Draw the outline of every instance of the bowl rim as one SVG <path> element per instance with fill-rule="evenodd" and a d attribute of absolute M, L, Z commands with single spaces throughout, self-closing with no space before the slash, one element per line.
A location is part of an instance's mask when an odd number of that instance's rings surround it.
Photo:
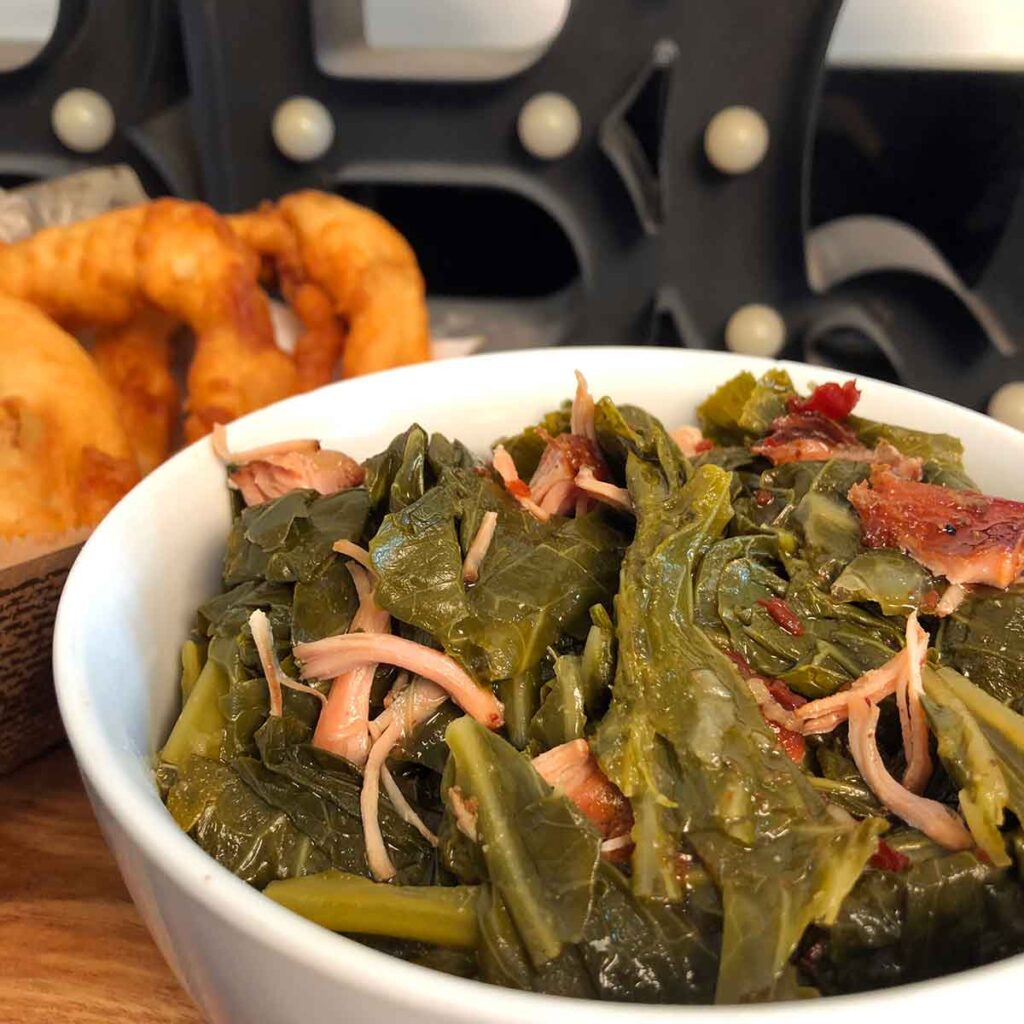
<path fill-rule="evenodd" d="M 53 646 L 54 681 L 62 720 L 79 768 L 91 791 L 146 860 L 205 909 L 273 951 L 276 958 L 304 965 L 339 986 L 360 989 L 365 995 L 404 999 L 410 1009 L 437 1012 L 453 1020 L 518 1021 L 537 1014 L 568 1021 L 632 1021 L 701 1014 L 732 1015 L 732 1019 L 818 1013 L 817 1000 L 752 1006 L 672 1005 L 603 1002 L 506 989 L 413 964 L 321 928 L 278 905 L 230 873 L 189 838 L 149 792 L 119 774 L 116 750 L 92 701 L 88 674 L 75 652 L 92 559 L 106 547 L 134 508 L 146 506 L 151 479 L 192 472 L 205 438 L 175 454 L 121 500 L 92 533 L 68 574 L 55 619 Z M 234 422 L 243 432 L 265 420 L 285 418 L 314 394 L 330 391 L 348 397 L 368 382 L 442 377 L 451 368 L 478 367 L 481 379 L 510 361 L 577 364 L 586 370 L 588 360 L 688 364 L 730 365 L 757 373 L 773 367 L 822 381 L 848 379 L 856 375 L 823 367 L 708 350 L 667 349 L 648 346 L 593 346 L 491 353 L 409 366 L 344 381 L 267 406 Z M 985 966 L 893 988 L 829 997 L 827 1007 L 841 1021 L 882 1005 L 889 1007 L 930 994 L 936 1002 L 954 993 L 984 987 L 990 999 L 994 981 L 1005 981 L 1024 969 L 1023 953 Z M 856 374 L 868 393 L 923 399 L 946 407 L 955 417 L 984 422 L 1018 447 L 1024 443 L 1019 432 L 972 410 L 890 383 Z"/>

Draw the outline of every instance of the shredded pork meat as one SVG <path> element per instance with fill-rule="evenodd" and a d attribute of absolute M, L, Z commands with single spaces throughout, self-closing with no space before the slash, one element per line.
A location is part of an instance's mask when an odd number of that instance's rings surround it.
<path fill-rule="evenodd" d="M 240 491 L 247 505 L 254 505 L 279 497 L 297 488 L 310 488 L 324 495 L 333 494 L 362 483 L 366 474 L 361 465 L 342 452 L 321 449 L 319 442 L 304 439 L 270 445 L 239 452 L 231 452 L 227 446 L 226 431 L 219 425 L 214 429 L 212 442 L 215 452 L 229 467 L 229 485 Z"/>
<path fill-rule="evenodd" d="M 410 640 L 389 634 L 349 633 L 295 646 L 294 653 L 301 663 L 303 678 L 334 678 L 357 667 L 379 663 L 395 665 L 434 682 L 446 690 L 455 703 L 487 728 L 498 729 L 504 722 L 503 706 L 490 689 L 476 683 L 457 662 L 443 653 Z"/>
<path fill-rule="evenodd" d="M 876 731 L 879 714 L 878 705 L 859 695 L 849 695 L 850 749 L 857 767 L 870 789 L 885 807 L 908 824 L 922 832 L 937 843 L 950 850 L 966 850 L 975 844 L 960 818 L 943 804 L 915 794 L 895 780 L 884 765 L 876 742 Z"/>
<path fill-rule="evenodd" d="M 468 550 L 463 564 L 462 573 L 463 581 L 469 584 L 477 582 L 479 578 L 481 565 L 488 551 L 494 535 L 499 515 L 496 511 L 491 510 L 484 513 L 481 522 Z"/>
<path fill-rule="evenodd" d="M 421 723 L 427 720 L 448 697 L 446 691 L 428 680 L 416 678 L 411 685 L 399 694 L 392 706 L 392 717 L 388 726 L 373 743 L 366 760 L 360 798 L 360 809 L 364 832 L 368 866 L 377 881 L 387 881 L 395 876 L 396 871 L 386 848 L 379 822 L 379 788 L 382 780 L 397 791 L 398 787 L 387 771 L 385 762 L 394 748 Z M 415 821 L 410 821 L 434 842 L 436 840 L 398 791 L 399 800 Z M 396 807 L 401 815 L 403 809 Z"/>
<path fill-rule="evenodd" d="M 367 549 L 348 540 L 338 540 L 332 546 L 332 550 L 345 556 L 356 562 L 369 572 L 373 572 L 371 557 Z"/>
<path fill-rule="evenodd" d="M 249 625 L 265 677 L 267 681 L 270 698 L 270 712 L 272 716 L 280 717 L 283 712 L 283 699 L 282 686 L 314 696 L 326 705 L 326 697 L 313 687 L 295 681 L 284 672 L 277 657 L 269 618 L 261 609 L 255 609 L 249 617 Z"/>
<path fill-rule="evenodd" d="M 921 701 L 923 686 L 921 669 L 927 653 L 928 637 L 919 624 L 916 611 L 908 617 L 906 628 L 906 654 L 905 671 L 901 672 L 896 684 L 896 698 L 907 765 L 902 784 L 910 791 L 919 794 L 923 791 L 932 773 L 932 764 L 929 749 L 929 729 L 925 711 Z"/>
<path fill-rule="evenodd" d="M 610 781 L 601 769 L 586 740 L 579 739 L 555 747 L 535 757 L 532 762 L 535 769 L 551 786 L 562 791 L 598 829 L 605 840 L 628 834 L 632 828 L 633 816 L 629 802 L 619 789 Z"/>
<path fill-rule="evenodd" d="M 369 719 L 369 704 L 376 662 L 368 661 L 335 673 L 303 673 L 307 677 L 333 679 L 327 704 L 319 718 L 313 739 L 313 745 L 344 758 L 356 765 L 362 765 L 366 760 L 370 746 Z M 350 635 L 386 634 L 390 628 L 390 615 L 376 604 L 371 577 L 359 564 L 346 563 L 356 587 L 359 605 L 350 625 Z"/>
<path fill-rule="evenodd" d="M 898 547 L 935 574 L 945 576 L 953 585 L 983 584 L 1004 589 L 1014 583 L 1024 570 L 1024 503 L 903 479 L 884 466 L 874 466 L 870 479 L 851 488 L 848 496 L 861 520 L 863 541 L 867 547 Z"/>
<path fill-rule="evenodd" d="M 689 458 L 693 458 L 702 453 L 709 450 L 714 446 L 712 441 L 704 437 L 700 428 L 690 425 L 683 425 L 671 431 L 670 436 L 680 449 L 683 455 Z"/>
<path fill-rule="evenodd" d="M 574 482 L 576 488 L 617 510 L 629 514 L 634 514 L 634 507 L 628 490 L 603 480 L 598 480 L 589 467 L 583 467 L 575 477 Z"/>

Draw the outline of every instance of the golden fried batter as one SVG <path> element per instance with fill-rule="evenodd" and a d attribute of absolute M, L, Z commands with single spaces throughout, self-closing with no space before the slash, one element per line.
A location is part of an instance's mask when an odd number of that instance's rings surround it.
<path fill-rule="evenodd" d="M 263 259 L 263 277 L 270 283 L 276 283 L 283 297 L 304 327 L 296 343 L 294 358 L 302 389 L 307 390 L 324 385 L 335 378 L 345 343 L 345 332 L 330 296 L 325 290 L 307 280 L 299 253 L 298 239 L 292 227 L 271 203 L 263 203 L 259 209 L 226 218 L 232 229 L 247 247 Z"/>
<path fill-rule="evenodd" d="M 265 203 L 258 210 L 228 218 L 232 228 L 247 245 L 269 261 L 284 296 L 307 329 L 298 341 L 295 357 L 305 387 L 312 387 L 329 381 L 340 353 L 345 377 L 429 359 L 429 328 L 423 281 L 414 253 L 406 241 L 389 223 L 374 212 L 335 195 L 309 190 L 285 196 L 276 205 Z M 337 325 L 340 318 L 349 326 L 347 338 Z"/>
<path fill-rule="evenodd" d="M 297 235 L 302 266 L 308 278 L 329 293 L 337 313 L 345 318 L 349 328 L 343 356 L 343 373 L 347 377 L 430 359 L 429 326 L 423 280 L 413 251 L 401 234 L 378 214 L 335 195 L 309 190 L 286 195 L 277 206 Z"/>
<path fill-rule="evenodd" d="M 90 357 L 77 342 L 32 305 L 0 296 L 0 478 L 5 483 L 0 495 L 0 538 L 54 534 L 96 523 L 140 477 L 125 430 L 121 424 L 113 396 Z"/>
<path fill-rule="evenodd" d="M 91 348 L 91 353 L 102 376 L 114 393 L 121 419 L 125 427 L 141 474 L 147 474 L 168 457 L 181 406 L 180 389 L 171 372 L 171 338 L 177 326 L 173 320 L 154 309 L 146 309 L 122 327 L 108 329 L 99 333 Z"/>
<path fill-rule="evenodd" d="M 174 319 L 186 322 L 196 335 L 196 351 L 188 376 L 188 415 L 184 429 L 188 440 L 196 440 L 213 426 L 297 392 L 301 388 L 293 361 L 275 346 L 266 298 L 257 281 L 258 262 L 215 212 L 204 205 L 165 198 L 142 206 L 114 211 L 76 224 L 46 229 L 21 242 L 0 248 L 0 292 L 28 301 L 66 325 L 115 326 L 124 324 L 150 303 Z"/>

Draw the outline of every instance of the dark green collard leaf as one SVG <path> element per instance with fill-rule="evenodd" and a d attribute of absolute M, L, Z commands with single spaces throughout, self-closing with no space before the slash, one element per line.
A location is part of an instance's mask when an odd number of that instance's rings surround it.
<path fill-rule="evenodd" d="M 168 809 L 180 827 L 191 835 L 198 845 L 226 868 L 257 888 L 262 888 L 275 879 L 291 878 L 325 870 L 331 861 L 287 815 L 261 798 L 232 766 L 194 755 L 180 767 L 176 783 L 171 787 L 167 800 Z"/>
<path fill-rule="evenodd" d="M 984 590 L 968 597 L 952 615 L 944 619 L 937 640 L 937 646 L 943 663 L 954 668 L 1000 701 L 1011 704 L 1017 710 L 1024 712 L 1024 673 L 1020 670 L 1024 659 L 1024 590 L 1016 588 L 1008 591 Z"/>
<path fill-rule="evenodd" d="M 524 755 L 466 715 L 450 724 L 446 737 L 453 758 L 453 781 L 465 799 L 477 801 L 477 827 L 488 878 L 506 907 L 534 966 L 539 967 L 559 956 L 564 946 L 579 941 L 589 914 L 600 849 L 600 836 L 569 800 L 546 784 Z"/>
<path fill-rule="evenodd" d="M 915 560 L 895 549 L 880 548 L 863 552 L 849 563 L 832 585 L 831 594 L 837 600 L 844 603 L 860 602 L 877 604 L 884 616 L 907 615 L 920 608 L 926 594 L 937 589 L 939 581 Z"/>
<path fill-rule="evenodd" d="M 906 455 L 955 469 L 962 469 L 963 445 L 959 439 L 947 434 L 927 432 L 891 424 L 881 423 L 852 415 L 847 422 L 864 445 L 874 448 L 881 440 L 889 443 Z"/>
<path fill-rule="evenodd" d="M 796 393 L 789 375 L 784 370 L 772 369 L 756 380 L 749 372 L 745 371 L 723 384 L 697 408 L 698 418 L 704 434 L 720 444 L 744 446 L 754 439 L 768 433 L 773 420 L 786 414 L 786 400 Z"/>
<path fill-rule="evenodd" d="M 710 1002 L 713 994 L 719 936 L 714 921 L 691 905 L 675 906 L 635 898 L 627 881 L 614 867 L 602 862 L 595 877 L 593 905 L 580 942 L 566 947 L 558 957 L 537 969 L 530 963 L 507 909 L 492 888 L 480 902 L 480 961 L 482 978 L 492 983 L 550 994 L 632 1002 L 692 1004 Z"/>
<path fill-rule="evenodd" d="M 261 581 L 247 581 L 231 588 L 205 602 L 198 608 L 198 620 L 205 635 L 212 636 L 217 633 L 217 627 L 227 619 L 234 623 L 247 619 L 252 611 L 259 608 L 269 612 L 273 609 L 290 609 L 292 601 L 292 587 L 284 583 L 269 583 Z M 228 632 L 235 630 L 233 624 Z"/>
<path fill-rule="evenodd" d="M 867 464 L 840 460 L 826 462 L 795 462 L 768 469 L 757 479 L 748 474 L 741 476 L 745 492 L 735 498 L 736 519 L 732 531 L 736 535 L 762 533 L 777 537 L 779 544 L 779 557 L 791 575 L 805 568 L 813 570 L 825 584 L 830 583 L 848 562 L 862 551 L 860 523 L 846 496 L 851 486 L 867 477 Z M 757 492 L 758 500 L 754 500 L 751 492 Z"/>
<path fill-rule="evenodd" d="M 232 683 L 263 674 L 248 622 L 251 612 L 259 607 L 267 613 L 275 643 L 275 649 L 282 660 L 290 656 L 293 587 L 287 584 L 249 581 L 236 586 L 201 606 L 198 615 L 198 622 L 209 638 L 208 656 L 223 667 Z"/>
<path fill-rule="evenodd" d="M 222 756 L 226 761 L 236 757 L 257 755 L 257 734 L 269 717 L 269 690 L 265 678 L 260 675 L 249 678 L 233 679 L 227 691 L 220 699 L 220 707 L 225 723 L 225 738 Z M 286 688 L 282 694 L 282 719 L 280 725 L 276 724 L 272 728 L 283 728 L 290 742 L 301 743 L 310 741 L 321 707 L 320 702 L 312 696 Z M 281 662 L 285 672 L 293 676 L 298 675 L 289 656 Z M 318 687 L 326 694 L 329 690 L 329 683 L 314 681 L 310 685 Z"/>
<path fill-rule="evenodd" d="M 799 526 L 803 537 L 801 557 L 807 561 L 823 581 L 830 582 L 862 551 L 860 522 L 855 513 L 845 500 L 822 494 L 812 488 L 795 509 L 793 519 Z"/>
<path fill-rule="evenodd" d="M 332 546 L 336 540 L 346 539 L 358 542 L 362 539 L 369 512 L 369 499 L 366 489 L 359 487 L 322 497 L 312 490 L 294 490 L 278 499 L 245 509 L 234 521 L 229 535 L 223 573 L 225 585 L 230 586 L 249 580 L 280 582 L 308 581 L 318 575 L 333 557 Z"/>
<path fill-rule="evenodd" d="M 553 518 L 542 524 L 517 506 L 494 482 L 470 472 L 456 471 L 400 514 L 387 516 L 370 548 L 379 581 L 376 600 L 397 618 L 429 632 L 472 672 L 487 680 L 510 679 L 538 664 L 547 647 L 565 632 L 585 634 L 588 609 L 595 603 L 610 601 L 625 539 L 598 512 L 576 519 Z M 498 511 L 498 524 L 478 582 L 466 589 L 461 577 L 464 544 L 468 547 L 473 525 L 488 507 Z"/>
<path fill-rule="evenodd" d="M 546 659 L 510 679 L 498 681 L 498 695 L 505 709 L 505 732 L 510 743 L 520 750 L 525 749 L 529 741 L 530 726 L 539 706 L 541 690 L 544 679 L 551 673 Z"/>
<path fill-rule="evenodd" d="M 923 467 L 923 481 L 955 490 L 964 490 L 979 491 L 980 489 L 971 477 L 961 468 L 957 466 L 933 461 L 926 461 Z"/>
<path fill-rule="evenodd" d="M 962 788 L 959 795 L 962 811 L 975 839 L 996 866 L 1008 866 L 1009 858 L 998 830 L 1004 823 L 1004 810 L 1011 810 L 1019 821 L 1024 821 L 1024 716 L 1017 714 L 963 676 L 949 668 L 933 669 L 927 666 L 924 671 L 925 704 L 931 724 L 938 738 L 938 752 L 950 774 Z"/>
<path fill-rule="evenodd" d="M 450 440 L 439 433 L 435 432 L 430 437 L 427 450 L 427 465 L 435 481 L 441 478 L 445 470 L 454 469 L 472 469 L 479 462 L 466 447 L 459 440 Z"/>
<path fill-rule="evenodd" d="M 933 732 L 937 739 L 937 752 L 948 773 L 960 787 L 959 798 L 961 811 L 976 843 L 997 867 L 1007 867 L 1011 863 L 1001 831 L 1010 795 L 1003 768 L 977 720 L 939 673 L 926 666 L 924 671 L 925 693 L 922 699 Z M 1020 769 L 1024 769 L 1024 745 L 1017 754 Z M 1024 798 L 1023 789 L 1017 797 Z M 967 686 L 972 685 L 961 677 Z"/>
<path fill-rule="evenodd" d="M 809 697 L 825 696 L 864 672 L 884 664 L 901 647 L 903 632 L 900 626 L 855 605 L 842 603 L 820 588 L 814 575 L 804 570 L 787 582 L 764 562 L 739 557 L 723 566 L 719 576 L 717 614 L 728 635 L 728 644 L 761 674 L 782 679 L 796 691 Z M 758 601 L 775 596 L 782 596 L 803 625 L 803 633 L 797 637 L 781 627 Z M 703 616 L 710 616 L 710 601 L 701 605 Z"/>
<path fill-rule="evenodd" d="M 745 444 L 745 439 L 738 425 L 746 403 L 754 391 L 757 381 L 748 370 L 741 373 L 722 384 L 697 408 L 698 421 L 704 435 L 721 444 Z"/>
<path fill-rule="evenodd" d="M 636 817 L 633 889 L 637 894 L 679 900 L 683 894 L 675 871 L 680 842 L 684 835 L 722 889 L 724 910 L 723 946 L 716 998 L 724 1003 L 770 998 L 792 952 L 809 923 L 831 921 L 874 849 L 876 837 L 885 824 L 873 818 L 858 824 L 837 824 L 803 773 L 785 756 L 735 667 L 694 623 L 694 574 L 701 557 L 722 533 L 731 515 L 728 474 L 714 467 L 703 466 L 683 488 L 671 488 L 660 471 L 633 458 L 627 468 L 627 481 L 637 514 L 637 535 L 625 558 L 616 604 L 619 654 L 612 706 L 596 735 L 596 748 L 604 770 L 632 800 Z"/>
<path fill-rule="evenodd" d="M 368 875 L 359 803 L 362 780 L 360 773 L 345 761 L 298 741 L 287 721 L 269 719 L 256 738 L 262 758 L 238 758 L 231 764 L 244 780 L 266 803 L 286 813 L 293 823 L 305 833 L 328 858 L 330 867 L 363 875 Z M 398 884 L 428 884 L 433 878 L 433 850 L 418 832 L 399 817 L 385 796 L 381 794 L 379 819 L 384 840 L 396 869 Z"/>
<path fill-rule="evenodd" d="M 751 453 L 750 449 L 745 446 L 735 446 L 717 445 L 699 454 L 692 460 L 695 467 L 706 465 L 714 465 L 730 471 L 736 471 L 756 464 L 760 461 L 759 457 Z"/>
<path fill-rule="evenodd" d="M 727 635 L 719 610 L 719 592 L 726 572 L 733 582 L 744 588 L 759 575 L 759 569 L 767 569 L 774 579 L 770 582 L 766 581 L 762 590 L 757 593 L 757 597 L 778 596 L 785 592 L 785 582 L 775 574 L 773 568 L 778 560 L 778 539 L 770 535 L 743 535 L 718 540 L 709 547 L 699 566 L 695 585 L 694 622 L 702 628 L 717 635 L 725 642 Z M 736 569 L 729 569 L 735 563 L 740 563 Z"/>
<path fill-rule="evenodd" d="M 583 657 L 576 655 L 565 655 L 555 659 L 554 667 L 555 675 L 545 686 L 541 696 L 541 707 L 531 722 L 529 732 L 532 750 L 539 752 L 583 737 L 587 721 L 584 696 Z"/>
<path fill-rule="evenodd" d="M 385 450 L 367 459 L 363 464 L 366 473 L 365 484 L 371 505 L 375 510 L 383 512 L 400 509 L 420 497 L 427 490 L 426 469 L 426 458 L 429 441 L 426 432 L 418 424 L 414 424 L 394 438 Z"/>
<path fill-rule="evenodd" d="M 864 781 L 851 757 L 845 749 L 841 749 L 835 733 L 809 740 L 821 776 L 811 776 L 810 781 L 824 799 L 858 818 L 884 815 L 885 811 Z"/>
<path fill-rule="evenodd" d="M 398 762 L 421 765 L 438 774 L 443 771 L 448 760 L 448 749 L 444 739 L 448 725 L 463 712 L 450 701 L 444 704 L 412 733 L 406 736 L 390 755 L 390 760 Z"/>
<path fill-rule="evenodd" d="M 787 410 L 787 400 L 796 394 L 794 386 L 787 372 L 780 369 L 770 369 L 758 380 L 743 406 L 737 422 L 738 429 L 744 434 L 753 437 L 759 437 L 769 432 L 773 420 L 786 414 Z"/>
<path fill-rule="evenodd" d="M 659 420 L 645 410 L 631 405 L 617 406 L 610 398 L 604 397 L 597 403 L 595 411 L 595 425 L 599 444 L 616 478 L 622 479 L 627 458 L 630 452 L 648 461 L 657 461 L 674 484 L 681 483 L 690 473 L 690 465 Z"/>
<path fill-rule="evenodd" d="M 358 598 L 353 580 L 343 558 L 336 558 L 329 561 L 319 574 L 308 581 L 295 584 L 291 628 L 292 645 L 316 640 L 346 632 L 358 607 Z"/>
<path fill-rule="evenodd" d="M 615 656 L 614 628 L 604 606 L 598 605 L 591 609 L 592 624 L 581 653 L 557 655 L 552 651 L 554 676 L 546 682 L 540 695 L 540 706 L 529 725 L 530 751 L 534 754 L 584 736 L 588 720 L 593 723 L 606 711 L 610 698 L 610 689 L 614 674 Z"/>
<path fill-rule="evenodd" d="M 867 869 L 847 899 L 825 942 L 824 955 L 809 961 L 812 978 L 825 995 L 859 991 L 926 979 L 997 960 L 1024 950 L 1024 890 L 1009 872 L 986 863 L 974 852 L 949 853 L 932 847 L 921 857 L 893 838 L 886 841 L 913 858 L 911 867 L 902 873 Z"/>

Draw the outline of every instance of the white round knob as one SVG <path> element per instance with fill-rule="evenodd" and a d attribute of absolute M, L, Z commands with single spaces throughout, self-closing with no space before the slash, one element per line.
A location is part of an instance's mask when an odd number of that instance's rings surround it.
<path fill-rule="evenodd" d="M 63 93 L 54 103 L 51 113 L 52 130 L 64 146 L 76 152 L 92 153 L 100 150 L 110 142 L 114 134 L 116 123 L 115 114 L 108 100 L 98 92 L 85 88 L 76 88 Z"/>
<path fill-rule="evenodd" d="M 519 138 L 526 151 L 536 158 L 544 160 L 555 160 L 564 157 L 574 149 L 581 135 L 581 118 L 576 105 L 563 94 L 548 92 L 535 95 L 523 105 L 518 117 L 517 128 Z"/>
<path fill-rule="evenodd" d="M 1024 430 L 1024 381 L 1014 381 L 1003 385 L 997 390 L 990 400 L 988 407 L 988 414 L 994 418 L 1019 430 Z"/>
<path fill-rule="evenodd" d="M 704 135 L 704 149 L 709 162 L 722 174 L 735 175 L 747 173 L 759 165 L 767 152 L 770 132 L 766 122 L 760 113 L 750 107 L 732 106 L 719 111 L 707 125 Z"/>
<path fill-rule="evenodd" d="M 274 142 L 282 154 L 295 162 L 308 162 L 316 160 L 325 155 L 334 140 L 335 125 L 331 114 L 321 102 L 311 97 L 295 96 L 284 101 L 277 108 L 272 119 L 271 129 Z"/>
<path fill-rule="evenodd" d="M 782 318 L 774 308 L 761 304 L 750 304 L 741 307 L 735 311 L 726 323 L 725 332 L 725 344 L 730 351 L 745 355 L 773 358 L 782 350 L 786 339 L 786 327 Z"/>

